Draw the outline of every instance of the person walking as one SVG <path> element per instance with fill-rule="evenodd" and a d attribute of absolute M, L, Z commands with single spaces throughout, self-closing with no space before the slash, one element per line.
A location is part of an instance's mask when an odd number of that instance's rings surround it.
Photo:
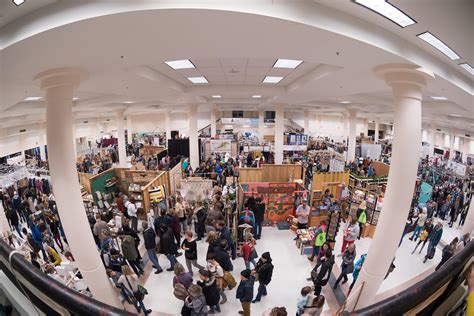
<path fill-rule="evenodd" d="M 207 258 L 207 271 L 211 272 L 214 277 L 216 278 L 217 284 L 219 291 L 219 293 L 222 298 L 220 305 L 225 304 L 227 301 L 227 297 L 225 293 L 225 289 L 227 286 L 227 284 L 224 279 L 224 271 L 223 269 L 215 259 L 215 257 L 214 253 L 210 253 Z"/>
<path fill-rule="evenodd" d="M 106 222 L 102 220 L 102 218 L 101 214 L 96 214 L 95 217 L 95 221 L 96 221 L 93 226 L 93 234 L 94 236 L 98 247 L 100 248 L 102 243 L 101 234 L 103 230 L 108 230 L 106 231 L 110 232 L 110 229 Z"/>
<path fill-rule="evenodd" d="M 341 253 L 342 255 L 345 251 L 347 246 L 354 243 L 357 238 L 358 238 L 360 230 L 360 227 L 356 218 L 352 218 L 349 214 L 346 226 L 343 232 L 343 241 L 341 249 Z"/>
<path fill-rule="evenodd" d="M 170 268 L 166 269 L 168 271 L 174 271 L 174 266 L 177 262 L 176 256 L 177 254 L 177 244 L 176 246 L 173 230 L 165 224 L 161 224 L 160 227 L 161 236 L 160 241 L 160 252 L 166 256 L 170 263 Z"/>
<path fill-rule="evenodd" d="M 227 250 L 227 241 L 224 239 L 219 241 L 219 243 L 213 250 L 214 256 L 215 254 L 215 259 L 223 269 L 224 271 L 228 271 L 229 272 L 233 271 L 233 265 L 230 258 L 229 254 Z"/>
<path fill-rule="evenodd" d="M 437 246 L 441 239 L 443 232 L 443 226 L 442 222 L 438 222 L 432 231 L 428 238 L 429 243 L 428 244 L 427 254 L 426 255 L 423 262 L 424 263 L 429 259 L 433 259 L 435 251 Z"/>
<path fill-rule="evenodd" d="M 425 225 L 427 218 L 427 211 L 426 207 L 423 207 L 422 212 L 418 217 L 415 228 L 412 235 L 409 239 L 412 240 L 416 241 L 417 240 Z"/>
<path fill-rule="evenodd" d="M 200 281 L 197 282 L 198 285 L 202 287 L 203 293 L 206 299 L 206 303 L 210 309 L 209 314 L 220 313 L 221 311 L 219 304 L 220 295 L 216 280 L 212 273 L 203 269 L 199 269 L 199 275 Z"/>
<path fill-rule="evenodd" d="M 255 269 L 256 263 L 255 259 L 257 258 L 257 253 L 255 248 L 256 244 L 256 242 L 251 233 L 245 236 L 245 241 L 243 244 L 242 249 L 243 257 L 246 268 L 246 269 L 250 269 L 250 263 L 252 263 Z"/>
<path fill-rule="evenodd" d="M 355 244 L 350 244 L 345 251 L 342 258 L 343 261 L 341 265 L 341 273 L 337 279 L 334 285 L 335 290 L 338 286 L 341 280 L 344 279 L 341 284 L 345 284 L 348 280 L 347 274 L 352 273 L 354 270 L 354 261 L 356 257 L 356 248 Z"/>
<path fill-rule="evenodd" d="M 332 251 L 327 251 L 325 255 L 326 260 L 322 261 L 321 268 L 318 274 L 314 280 L 313 278 L 314 286 L 315 286 L 314 295 L 319 296 L 321 293 L 323 285 L 324 286 L 328 283 L 332 270 L 333 266 L 335 262 L 334 257 L 332 253 Z"/>
<path fill-rule="evenodd" d="M 241 277 L 240 275 L 241 280 L 237 288 L 236 293 L 236 298 L 240 300 L 242 308 L 242 311 L 239 311 L 239 314 L 243 314 L 245 316 L 250 316 L 251 302 L 253 298 L 254 286 L 254 282 L 255 278 L 251 275 L 251 270 L 246 269 L 241 272 Z"/>
<path fill-rule="evenodd" d="M 348 296 L 356 282 L 363 265 L 364 262 L 367 255 L 368 254 L 363 254 L 356 262 L 354 266 L 354 270 L 352 274 L 353 276 L 353 280 L 349 288 L 349 289 Z"/>
<path fill-rule="evenodd" d="M 256 203 L 254 211 L 255 221 L 255 239 L 258 240 L 261 238 L 262 228 L 265 212 L 265 205 L 262 201 L 261 197 L 257 197 L 256 199 Z"/>
<path fill-rule="evenodd" d="M 147 310 L 143 302 L 144 296 L 139 289 L 139 285 L 141 286 L 136 275 L 134 275 L 132 271 L 129 267 L 125 265 L 126 266 L 122 266 L 122 274 L 118 279 L 117 283 L 122 286 L 125 291 L 134 303 L 136 309 L 139 314 L 142 310 L 146 316 L 152 312 L 151 308 Z"/>
<path fill-rule="evenodd" d="M 414 253 L 420 244 L 423 243 L 419 253 L 420 254 L 428 240 L 428 236 L 429 236 L 434 227 L 433 222 L 433 218 L 430 218 L 425 224 L 425 226 L 420 236 L 420 238 L 414 249 L 411 254 L 415 254 Z"/>
<path fill-rule="evenodd" d="M 357 211 L 357 219 L 359 226 L 359 233 L 357 239 L 360 239 L 363 229 L 365 226 L 367 219 L 366 206 L 366 202 L 365 200 L 361 202 Z"/>
<path fill-rule="evenodd" d="M 152 263 L 153 267 L 156 269 L 155 274 L 160 274 L 163 270 L 160 265 L 159 262 L 157 255 L 157 244 L 156 240 L 157 236 L 155 232 L 152 227 L 151 228 L 147 222 L 143 222 L 142 224 L 144 240 L 145 248 L 147 252 L 149 258 Z"/>
<path fill-rule="evenodd" d="M 193 274 L 192 267 L 193 266 L 197 268 L 198 270 L 203 269 L 204 269 L 204 267 L 197 263 L 198 256 L 197 251 L 197 244 L 195 240 L 193 240 L 193 232 L 191 231 L 186 231 L 185 235 L 185 239 L 183 241 L 181 245 L 181 249 L 184 250 L 186 266 L 187 266 L 188 271 L 191 275 Z"/>
<path fill-rule="evenodd" d="M 13 207 L 8 207 L 6 214 L 7 218 L 8 218 L 11 225 L 17 232 L 19 236 L 19 237 L 23 238 L 22 234 L 20 230 L 19 217 L 17 212 L 16 209 L 12 208 Z"/>
<path fill-rule="evenodd" d="M 209 307 L 206 303 L 206 299 L 200 286 L 192 283 L 188 290 L 189 296 L 185 299 L 184 303 L 187 308 L 191 310 L 190 316 L 203 316 L 207 315 L 209 311 Z"/>
<path fill-rule="evenodd" d="M 272 259 L 269 252 L 264 252 L 261 256 L 255 268 L 255 272 L 258 277 L 259 286 L 257 292 L 256 298 L 251 302 L 255 303 L 260 301 L 262 296 L 267 296 L 267 290 L 266 288 L 271 281 L 274 267 L 272 263 Z"/>
<path fill-rule="evenodd" d="M 319 225 L 315 231 L 314 234 L 315 237 L 313 242 L 314 242 L 312 254 L 308 259 L 309 261 L 313 261 L 315 256 L 319 255 L 319 251 L 322 246 L 326 241 L 326 230 L 327 228 L 326 221 L 322 219 Z"/>
<path fill-rule="evenodd" d="M 441 268 L 444 263 L 446 262 L 455 254 L 457 245 L 459 240 L 457 239 L 459 238 L 455 237 L 450 244 L 446 245 L 443 249 L 442 254 L 442 258 L 439 264 L 436 266 L 435 271 L 436 271 Z"/>

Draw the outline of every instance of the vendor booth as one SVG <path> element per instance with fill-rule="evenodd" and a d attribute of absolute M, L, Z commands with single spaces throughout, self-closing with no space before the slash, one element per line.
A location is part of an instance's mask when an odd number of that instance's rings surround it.
<path fill-rule="evenodd" d="M 284 164 L 280 165 L 272 164 L 264 164 L 259 168 L 241 168 L 240 171 L 239 181 L 242 183 L 251 182 L 293 182 L 293 180 L 302 178 L 302 164 Z"/>

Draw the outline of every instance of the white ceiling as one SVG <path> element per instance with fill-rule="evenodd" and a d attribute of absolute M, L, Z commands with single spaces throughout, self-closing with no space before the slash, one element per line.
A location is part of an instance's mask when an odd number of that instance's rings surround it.
<path fill-rule="evenodd" d="M 224 107 L 255 109 L 271 108 L 273 103 L 286 103 L 288 111 L 305 110 L 316 113 L 344 113 L 349 106 L 358 109 L 360 117 L 392 119 L 392 99 L 389 87 L 374 76 L 372 69 L 380 64 L 396 62 L 412 63 L 416 54 L 427 54 L 426 64 L 440 66 L 443 72 L 425 88 L 423 108 L 424 121 L 448 128 L 455 126 L 459 131 L 474 132 L 474 107 L 472 93 L 472 77 L 446 57 L 416 38 L 416 34 L 429 30 L 447 42 L 465 60 L 473 64 L 472 52 L 474 44 L 470 32 L 473 20 L 468 17 L 474 1 L 462 0 L 398 0 L 392 2 L 411 15 L 418 23 L 403 29 L 380 16 L 348 1 L 321 0 L 294 2 L 283 0 L 256 0 L 252 2 L 291 14 L 288 8 L 294 5 L 295 15 L 299 18 L 323 12 L 334 25 L 349 23 L 366 28 L 364 40 L 357 40 L 340 32 L 334 32 L 301 23 L 261 15 L 211 10 L 146 10 L 109 15 L 84 20 L 86 4 L 92 2 L 83 0 L 44 1 L 28 0 L 27 6 L 0 10 L 4 16 L 0 23 L 0 37 L 15 29 L 24 21 L 25 25 L 52 12 L 58 14 L 67 4 L 79 9 L 84 2 L 81 21 L 48 30 L 19 42 L 0 51 L 0 119 L 0 127 L 44 121 L 44 102 L 22 102 L 25 97 L 43 95 L 31 79 L 40 71 L 54 67 L 69 66 L 83 67 L 90 72 L 90 79 L 82 83 L 76 94 L 75 115 L 82 118 L 112 115 L 113 109 L 127 107 L 127 113 L 148 113 L 164 111 L 180 111 L 190 104 L 200 104 L 201 110 L 206 110 L 214 104 Z M 389 42 L 390 50 L 377 48 L 369 39 L 382 29 L 391 32 L 398 40 Z M 277 58 L 299 59 L 303 62 L 296 70 L 271 68 Z M 190 58 L 197 69 L 174 70 L 167 66 L 164 61 Z M 261 84 L 265 75 L 279 75 L 286 77 L 277 85 Z M 193 85 L 185 77 L 203 75 L 210 81 L 208 85 Z M 429 96 L 447 96 L 449 101 L 433 101 Z M 261 100 L 251 99 L 254 94 L 263 95 Z M 211 99 L 217 93 L 223 99 Z M 136 2 L 140 4 L 152 5 L 152 2 Z M 352 104 L 340 104 L 347 99 Z M 134 104 L 122 104 L 132 100 Z M 462 115 L 455 118 L 449 114 Z"/>
<path fill-rule="evenodd" d="M 54 4 L 61 0 L 27 0 L 23 5 L 17 6 L 10 0 L 0 0 L 0 29 L 4 26 L 13 21 L 23 17 L 31 13 L 47 6 L 51 4 Z"/>

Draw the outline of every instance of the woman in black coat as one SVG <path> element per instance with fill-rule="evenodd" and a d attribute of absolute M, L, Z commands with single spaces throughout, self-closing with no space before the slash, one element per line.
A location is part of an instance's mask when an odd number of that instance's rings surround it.
<path fill-rule="evenodd" d="M 267 293 L 266 286 L 271 282 L 273 270 L 274 266 L 273 266 L 271 257 L 269 252 L 263 253 L 256 266 L 255 271 L 258 275 L 259 286 L 258 289 L 257 294 L 255 298 L 252 302 L 254 303 L 260 301 L 262 295 L 266 297 Z"/>
<path fill-rule="evenodd" d="M 221 311 L 219 304 L 220 295 L 216 280 L 212 273 L 206 270 L 200 269 L 199 272 L 199 276 L 201 280 L 196 283 L 201 287 L 206 300 L 206 304 L 210 307 L 210 313 L 215 312 L 220 313 Z"/>
<path fill-rule="evenodd" d="M 166 270 L 168 271 L 173 271 L 175 265 L 177 261 L 176 257 L 178 250 L 175 240 L 173 230 L 164 224 L 161 224 L 160 227 L 161 236 L 160 243 L 160 252 L 167 257 L 170 262 L 171 267 Z"/>

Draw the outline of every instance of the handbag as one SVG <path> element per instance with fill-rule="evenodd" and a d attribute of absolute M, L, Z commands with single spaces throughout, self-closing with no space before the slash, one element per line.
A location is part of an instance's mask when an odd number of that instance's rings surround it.
<path fill-rule="evenodd" d="M 224 271 L 223 279 L 227 284 L 229 290 L 231 290 L 237 285 L 237 281 L 236 283 L 235 279 L 231 273 L 227 271 Z"/>
<path fill-rule="evenodd" d="M 189 296 L 189 294 L 187 290 L 182 283 L 176 283 L 174 287 L 174 291 L 173 293 L 176 298 L 183 301 Z"/>

